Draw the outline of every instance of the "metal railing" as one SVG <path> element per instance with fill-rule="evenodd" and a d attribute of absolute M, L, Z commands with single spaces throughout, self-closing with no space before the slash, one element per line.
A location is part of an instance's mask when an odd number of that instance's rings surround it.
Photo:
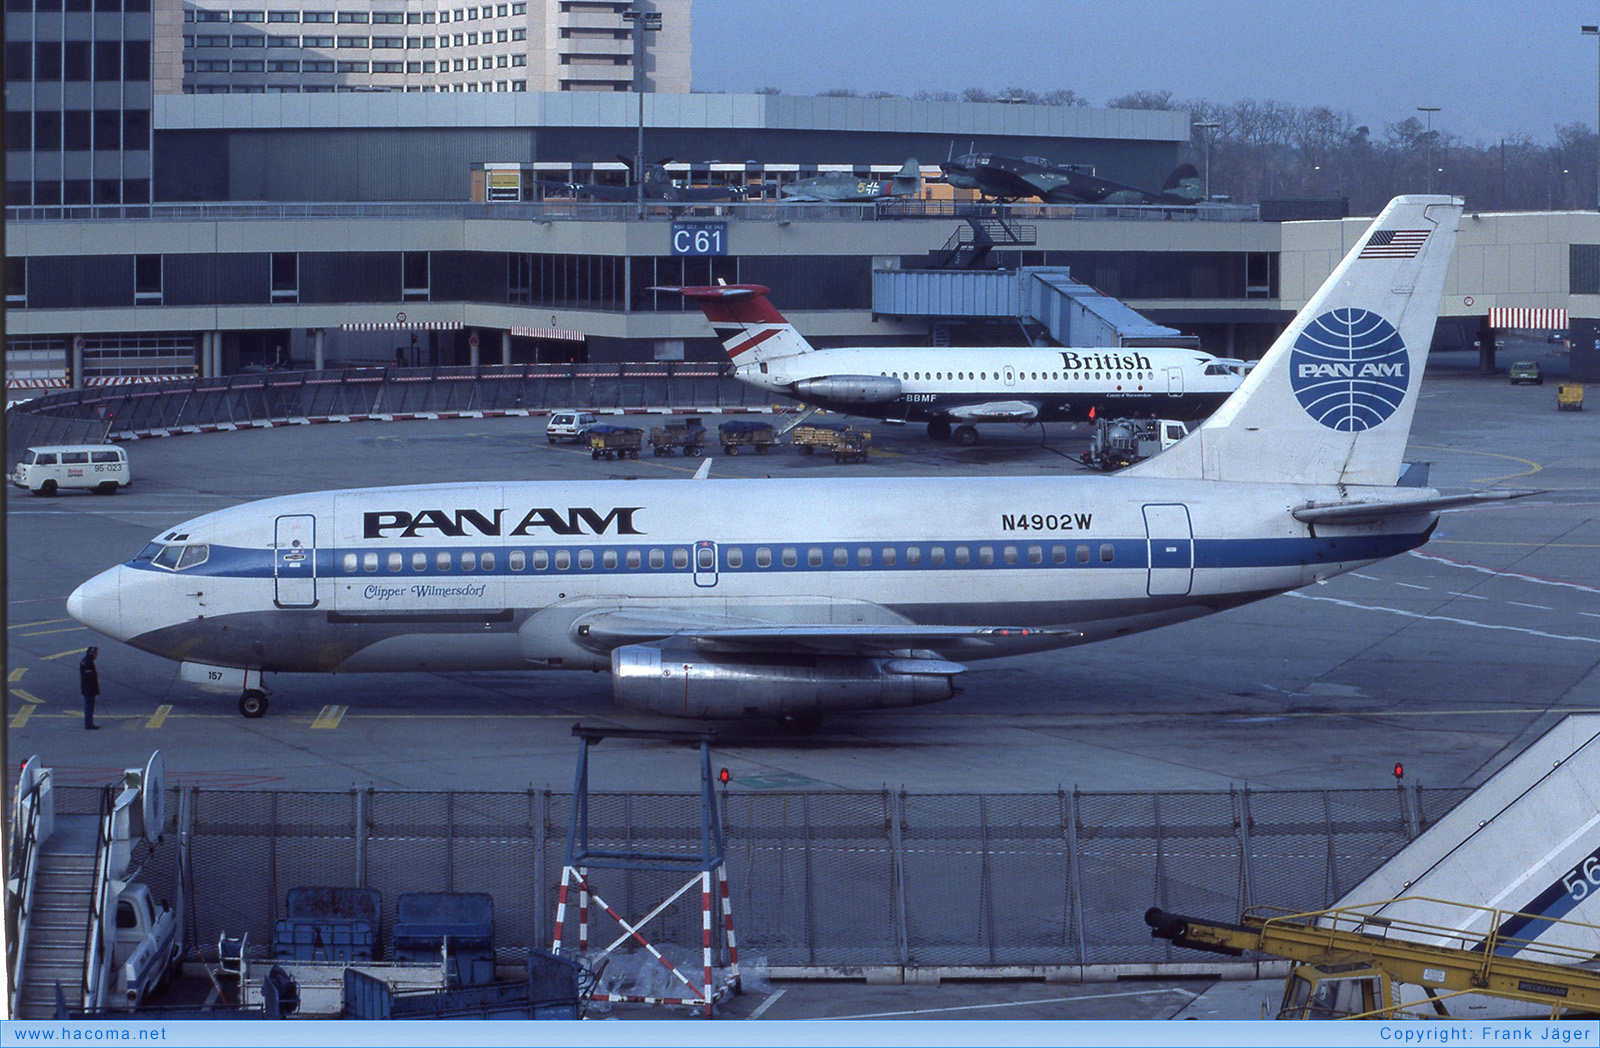
<path fill-rule="evenodd" d="M 1471 791 L 1404 789 L 1134 793 L 915 794 L 897 790 L 811 793 L 734 789 L 718 792 L 740 952 L 778 966 L 829 972 L 876 965 L 999 970 L 1127 964 L 1194 963 L 1194 955 L 1150 936 L 1142 915 L 1151 904 L 1176 912 L 1237 914 L 1262 903 L 1308 911 L 1326 908 Z M 571 794 L 546 790 L 445 793 L 370 789 L 330 792 L 180 789 L 180 834 L 188 834 L 193 891 L 185 924 L 190 945 L 214 943 L 221 932 L 268 944 L 290 887 L 318 885 L 376 887 L 383 896 L 379 941 L 388 942 L 401 891 L 486 891 L 495 898 L 496 948 L 508 950 L 550 945 L 572 804 Z M 590 794 L 590 841 L 598 848 L 692 853 L 698 844 L 697 793 Z M 605 897 L 633 919 L 677 885 L 657 871 L 620 872 Z M 699 913 L 658 916 L 660 942 L 699 944 Z M 171 851 L 153 856 L 144 880 L 165 885 L 177 861 Z M 86 803 L 85 790 L 57 787 L 58 809 Z"/>
<path fill-rule="evenodd" d="M 80 389 L 45 395 L 7 410 L 7 456 L 20 456 L 30 444 L 130 439 L 154 433 L 194 432 L 300 420 L 384 419 L 483 414 L 544 414 L 568 407 L 614 413 L 747 412 L 792 409 L 794 404 L 774 405 L 770 395 L 734 378 L 728 365 L 687 361 L 613 364 L 541 364 L 422 368 L 371 367 L 342 370 L 265 372 Z"/>
<path fill-rule="evenodd" d="M 642 217 L 635 203 L 547 200 L 536 202 L 426 202 L 410 203 L 316 202 L 37 206 L 5 208 L 5 222 L 114 221 L 223 221 L 373 218 L 392 221 L 421 219 L 521 221 L 664 221 L 688 218 L 718 218 L 754 222 L 861 222 L 905 219 L 996 218 L 1008 220 L 1101 220 L 1238 222 L 1259 221 L 1259 208 L 1253 205 L 1209 204 L 1175 206 L 1165 205 L 1011 204 L 928 200 L 852 203 L 735 202 L 690 204 L 648 200 Z"/>

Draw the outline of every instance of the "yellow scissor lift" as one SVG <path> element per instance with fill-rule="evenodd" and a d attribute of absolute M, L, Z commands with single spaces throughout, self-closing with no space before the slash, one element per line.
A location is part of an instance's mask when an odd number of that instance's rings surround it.
<path fill-rule="evenodd" d="M 1196 949 L 1238 956 L 1249 950 L 1296 962 L 1286 981 L 1278 1019 L 1341 1019 L 1452 1018 L 1446 1002 L 1469 994 L 1534 1005 L 1550 1018 L 1590 1018 L 1600 1015 L 1600 957 L 1594 948 L 1558 945 L 1542 940 L 1554 929 L 1561 939 L 1600 943 L 1600 926 L 1410 896 L 1407 901 L 1426 901 L 1462 914 L 1455 927 L 1388 919 L 1370 913 L 1400 900 L 1307 913 L 1259 907 L 1246 912 L 1238 923 L 1203 920 L 1150 908 L 1144 917 L 1154 936 Z M 1508 925 L 1533 929 L 1538 939 L 1519 938 L 1499 932 Z M 1420 988 L 1422 999 L 1402 1001 L 1402 985 Z"/>

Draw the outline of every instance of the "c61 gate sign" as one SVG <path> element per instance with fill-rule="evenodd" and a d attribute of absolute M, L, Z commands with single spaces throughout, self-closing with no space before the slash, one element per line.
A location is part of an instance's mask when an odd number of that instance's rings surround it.
<path fill-rule="evenodd" d="M 674 222 L 671 228 L 670 255 L 675 256 L 722 256 L 727 254 L 727 223 L 717 222 L 694 223 L 688 222 Z"/>

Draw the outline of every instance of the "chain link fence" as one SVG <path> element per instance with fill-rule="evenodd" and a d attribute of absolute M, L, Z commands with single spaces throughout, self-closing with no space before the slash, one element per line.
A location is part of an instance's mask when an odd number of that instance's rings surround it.
<path fill-rule="evenodd" d="M 1470 789 L 1402 789 L 1143 793 L 913 794 L 902 792 L 724 792 L 719 796 L 736 933 L 740 950 L 782 967 L 845 969 L 868 966 L 987 967 L 1192 963 L 1195 956 L 1150 936 L 1142 915 L 1149 906 L 1227 920 L 1260 903 L 1305 910 L 1325 909 L 1469 793 Z M 496 947 L 509 951 L 550 945 L 572 807 L 571 795 L 558 792 L 263 791 L 181 788 L 170 791 L 171 828 L 142 876 L 160 898 L 174 894 L 181 838 L 189 861 L 186 933 L 190 947 L 211 948 L 223 931 L 265 948 L 292 886 L 376 887 L 384 897 L 380 943 L 389 943 L 399 894 L 410 891 L 487 892 L 494 898 Z M 590 793 L 589 835 L 595 849 L 695 855 L 699 848 L 698 794 Z M 685 875 L 643 870 L 595 870 L 590 883 L 617 912 L 635 921 L 684 884 Z M 699 906 L 684 902 L 651 921 L 652 942 L 694 945 L 702 935 Z M 64 813 L 93 813 L 96 789 L 57 787 L 57 809 Z M 608 945 L 616 925 L 592 912 L 594 946 Z"/>

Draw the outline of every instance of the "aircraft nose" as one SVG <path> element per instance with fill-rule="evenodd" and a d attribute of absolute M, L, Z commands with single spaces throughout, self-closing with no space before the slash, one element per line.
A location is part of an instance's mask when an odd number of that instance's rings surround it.
<path fill-rule="evenodd" d="M 67 611 L 74 619 L 105 635 L 120 640 L 126 640 L 123 627 L 120 578 L 123 568 L 116 567 L 96 575 L 79 586 L 67 598 Z"/>

